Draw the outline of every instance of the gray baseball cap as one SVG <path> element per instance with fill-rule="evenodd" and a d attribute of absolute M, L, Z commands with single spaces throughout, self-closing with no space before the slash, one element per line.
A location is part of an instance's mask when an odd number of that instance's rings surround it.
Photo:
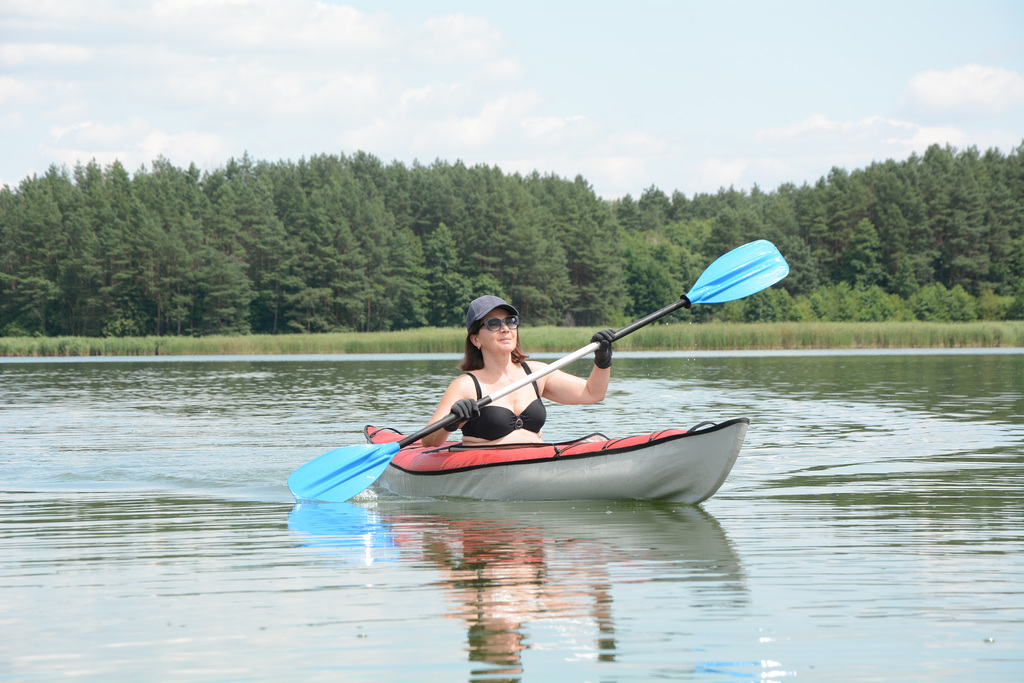
<path fill-rule="evenodd" d="M 473 300 L 470 304 L 467 311 L 466 320 L 467 331 L 471 331 L 474 324 L 480 320 L 489 312 L 495 308 L 505 308 L 513 315 L 519 316 L 517 309 L 499 297 L 491 295 L 486 295 Z"/>

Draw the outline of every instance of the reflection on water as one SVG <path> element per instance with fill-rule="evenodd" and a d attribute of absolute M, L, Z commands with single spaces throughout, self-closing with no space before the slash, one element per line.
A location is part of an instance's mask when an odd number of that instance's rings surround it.
<path fill-rule="evenodd" d="M 438 503 L 388 501 L 362 504 L 298 504 L 289 515 L 289 527 L 306 546 L 336 549 L 335 556 L 370 563 L 391 557 L 395 546 L 401 548 L 403 561 L 437 571 L 436 587 L 444 592 L 451 604 L 448 615 L 464 624 L 469 662 L 489 666 L 471 669 L 470 680 L 517 681 L 524 674 L 522 652 L 530 648 L 558 649 L 601 662 L 614 662 L 618 653 L 614 615 L 614 589 L 621 567 L 664 566 L 659 577 L 632 576 L 632 581 L 673 581 L 691 585 L 694 604 L 709 608 L 736 608 L 748 601 L 740 562 L 719 524 L 701 508 L 653 503 L 610 503 L 596 510 L 581 503 L 545 503 L 540 510 L 535 504 L 461 502 L 440 513 Z M 557 641 L 531 640 L 531 633 L 557 633 Z"/>
<path fill-rule="evenodd" d="M 615 436 L 743 416 L 752 420 L 743 451 L 721 491 L 700 507 L 655 504 L 517 503 L 373 498 L 333 505 L 295 505 L 284 482 L 293 469 L 333 447 L 360 442 L 364 423 L 419 428 L 455 372 L 453 357 L 0 361 L 0 676 L 5 680 L 315 681 L 590 680 L 767 680 L 797 676 L 824 681 L 1016 681 L 1024 662 L 1024 353 L 952 354 L 617 354 L 612 391 L 600 406 L 552 406 L 545 435 L 554 440 L 599 431 Z"/>
<path fill-rule="evenodd" d="M 397 544 L 389 526 L 381 521 L 380 516 L 364 507 L 353 503 L 319 504 L 313 503 L 301 503 L 294 506 L 288 515 L 288 527 L 295 533 L 295 537 L 305 547 L 323 549 L 334 559 L 371 565 L 376 562 L 386 561 L 393 555 L 391 551 Z"/>

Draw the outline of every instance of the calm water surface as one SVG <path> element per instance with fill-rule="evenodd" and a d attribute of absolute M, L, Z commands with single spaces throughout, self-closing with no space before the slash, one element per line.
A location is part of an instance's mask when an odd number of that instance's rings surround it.
<path fill-rule="evenodd" d="M 285 483 L 290 471 L 332 447 L 360 443 L 364 423 L 418 429 L 455 371 L 451 356 L 0 360 L 0 680 L 267 681 L 763 681 L 1024 681 L 1024 353 L 1014 352 L 753 354 L 617 354 L 610 397 L 598 407 L 550 407 L 546 436 L 552 440 L 598 431 L 614 436 L 746 415 L 752 424 L 735 469 L 717 495 L 699 507 L 632 502 L 506 503 L 373 497 L 336 505 L 294 505 Z"/>

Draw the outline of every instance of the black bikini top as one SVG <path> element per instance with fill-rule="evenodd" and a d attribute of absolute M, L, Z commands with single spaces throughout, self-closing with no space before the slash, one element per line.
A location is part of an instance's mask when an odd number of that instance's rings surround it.
<path fill-rule="evenodd" d="M 500 406 L 489 405 L 482 408 L 479 417 L 466 422 L 461 429 L 463 435 L 489 440 L 495 440 L 505 436 L 518 429 L 525 429 L 536 433 L 540 432 L 546 419 L 546 410 L 541 399 L 538 386 L 533 383 L 537 397 L 518 416 L 510 409 Z M 482 396 L 481 386 L 477 378 L 471 373 L 467 373 L 472 378 L 475 385 L 478 401 Z M 527 375 L 532 373 L 525 360 L 522 365 Z"/>

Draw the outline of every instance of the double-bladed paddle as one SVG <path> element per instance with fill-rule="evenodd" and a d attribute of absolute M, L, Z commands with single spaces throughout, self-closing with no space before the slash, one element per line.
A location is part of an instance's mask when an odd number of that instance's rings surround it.
<path fill-rule="evenodd" d="M 396 442 L 342 447 L 325 453 L 295 470 L 288 478 L 288 485 L 295 498 L 300 501 L 345 502 L 370 487 L 380 476 L 400 449 L 458 420 L 456 415 L 450 413 L 443 418 Z M 619 339 L 679 309 L 700 303 L 719 303 L 738 299 L 757 293 L 784 278 L 789 273 L 789 266 L 775 246 L 766 240 L 759 240 L 737 248 L 718 258 L 702 274 L 689 292 L 671 304 L 615 332 L 614 339 Z M 515 382 L 477 401 L 477 406 L 481 408 L 598 349 L 599 342 L 592 343 Z"/>

